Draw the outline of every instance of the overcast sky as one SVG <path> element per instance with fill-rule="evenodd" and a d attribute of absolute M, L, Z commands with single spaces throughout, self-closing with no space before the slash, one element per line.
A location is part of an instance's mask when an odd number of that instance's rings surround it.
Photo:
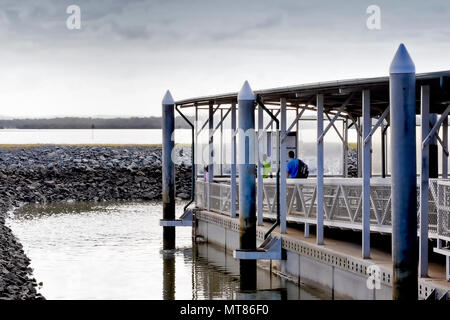
<path fill-rule="evenodd" d="M 77 1 L 53 0 L 26 1 L 16 0 L 0 0 L 0 115 L 14 117 L 71 116 L 141 116 L 160 115 L 160 103 L 166 89 L 170 89 L 175 99 L 237 91 L 246 79 L 254 89 L 259 89 L 338 79 L 387 75 L 390 62 L 400 42 L 404 42 L 415 62 L 418 73 L 450 69 L 450 4 L 449 0 L 437 1 L 405 0 L 401 1 L 273 0 L 108 0 Z M 81 7 L 81 30 L 70 30 L 65 26 L 68 15 L 65 10 L 71 3 Z M 377 4 L 381 9 L 381 30 L 369 30 L 366 25 L 368 5 Z"/>

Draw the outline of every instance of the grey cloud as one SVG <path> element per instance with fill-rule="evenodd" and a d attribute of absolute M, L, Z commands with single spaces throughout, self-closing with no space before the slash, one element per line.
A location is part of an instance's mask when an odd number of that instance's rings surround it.
<path fill-rule="evenodd" d="M 365 41 L 374 37 L 365 26 L 367 15 L 364 9 L 371 4 L 376 4 L 381 7 L 383 29 L 377 33 L 387 42 L 403 37 L 427 40 L 427 37 L 447 39 L 450 22 L 448 15 L 450 4 L 446 1 L 431 0 L 425 3 L 417 0 L 408 2 L 407 7 L 404 2 L 381 0 L 370 1 L 292 0 L 264 1 L 260 0 L 190 0 L 133 0 L 129 1 L 117 0 L 50 0 L 30 1 L 0 0 L 0 42 L 2 37 L 9 43 L 32 40 L 37 45 L 92 46 L 90 45 L 121 47 L 129 40 L 133 45 L 151 48 L 190 47 L 227 46 L 231 41 L 234 45 L 249 46 L 263 46 L 265 42 L 275 39 L 281 47 L 288 43 L 294 48 L 300 47 L 300 43 L 312 43 L 342 40 L 349 42 Z M 78 4 L 82 11 L 82 30 L 75 32 L 65 29 L 66 7 L 73 3 Z"/>

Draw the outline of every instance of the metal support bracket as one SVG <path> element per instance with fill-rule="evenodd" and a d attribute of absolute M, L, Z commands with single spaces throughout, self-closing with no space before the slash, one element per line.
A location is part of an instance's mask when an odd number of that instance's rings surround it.
<path fill-rule="evenodd" d="M 389 113 L 390 111 L 390 106 L 388 106 L 383 113 L 374 126 L 367 137 L 364 140 L 364 144 L 367 144 L 369 140 L 376 131 L 378 128 L 382 123 L 385 119 Z"/>
<path fill-rule="evenodd" d="M 193 210 L 186 210 L 183 214 L 179 219 L 171 220 L 160 219 L 160 226 L 167 227 L 177 227 L 192 226 L 193 222 Z"/>
<path fill-rule="evenodd" d="M 283 254 L 282 241 L 281 237 L 269 236 L 261 245 L 256 251 L 242 250 L 243 249 L 234 250 L 233 255 L 234 259 L 247 260 L 282 260 L 286 259 L 285 254 Z"/>
<path fill-rule="evenodd" d="M 427 137 L 423 140 L 422 145 L 422 147 L 430 141 L 432 137 L 436 134 L 439 129 L 441 125 L 444 121 L 447 116 L 448 118 L 448 116 L 450 112 L 450 105 L 448 105 L 446 109 L 439 119 L 435 125 L 430 131 Z"/>

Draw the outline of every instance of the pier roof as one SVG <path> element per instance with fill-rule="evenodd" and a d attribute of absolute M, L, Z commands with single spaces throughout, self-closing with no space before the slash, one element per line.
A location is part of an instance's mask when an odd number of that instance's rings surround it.
<path fill-rule="evenodd" d="M 260 96 L 266 105 L 276 109 L 280 104 L 280 99 L 285 98 L 287 103 L 288 108 L 310 108 L 314 111 L 315 98 L 317 94 L 324 94 L 324 111 L 328 112 L 339 109 L 342 104 L 352 95 L 346 109 L 346 113 L 356 116 L 361 116 L 362 112 L 362 103 L 361 94 L 362 90 L 370 90 L 371 94 L 371 110 L 372 116 L 380 116 L 389 104 L 389 76 L 384 77 L 365 78 L 312 83 L 261 90 L 254 90 L 254 94 Z M 441 114 L 450 103 L 450 70 L 444 71 L 416 74 L 416 86 L 417 94 L 416 113 L 420 115 L 420 87 L 423 85 L 429 85 L 431 89 L 431 105 L 430 112 Z M 225 106 L 233 103 L 237 103 L 238 92 L 234 92 L 187 99 L 176 101 L 176 105 L 183 108 L 196 106 L 200 107 L 212 104 Z"/>

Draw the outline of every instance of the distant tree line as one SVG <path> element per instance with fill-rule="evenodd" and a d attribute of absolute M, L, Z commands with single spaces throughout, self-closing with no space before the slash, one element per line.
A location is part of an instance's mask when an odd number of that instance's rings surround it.
<path fill-rule="evenodd" d="M 93 118 L 71 117 L 62 117 L 60 118 L 32 119 L 20 119 L 0 120 L 0 128 L 3 129 L 93 129 L 91 128 L 100 129 L 161 129 L 162 125 L 162 117 L 142 117 L 120 118 L 112 118 L 108 119 L 104 118 Z M 175 122 L 175 127 L 178 129 L 190 129 L 189 125 L 180 117 L 176 117 Z M 188 117 L 190 121 L 194 121 L 193 117 Z"/>

